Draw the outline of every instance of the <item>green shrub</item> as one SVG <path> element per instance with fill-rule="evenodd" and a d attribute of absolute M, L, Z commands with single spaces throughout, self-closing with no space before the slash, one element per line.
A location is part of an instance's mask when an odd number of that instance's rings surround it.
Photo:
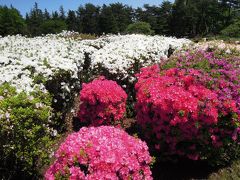
<path fill-rule="evenodd" d="M 126 33 L 131 34 L 142 34 L 151 35 L 155 32 L 151 29 L 151 25 L 149 23 L 143 22 L 138 22 L 128 25 L 127 30 L 126 28 Z"/>
<path fill-rule="evenodd" d="M 26 24 L 24 18 L 23 18 L 18 10 L 14 8 L 13 7 L 9 8 L 6 6 L 0 6 L 0 35 L 4 36 L 9 35 L 13 35 L 21 33 L 25 33 L 26 31 Z"/>
<path fill-rule="evenodd" d="M 239 20 L 234 23 L 228 26 L 228 27 L 221 31 L 221 34 L 225 36 L 232 37 L 240 37 L 240 20 Z"/>
<path fill-rule="evenodd" d="M 51 96 L 47 93 L 43 93 L 39 91 L 35 91 L 34 93 L 27 94 L 24 92 L 17 94 L 16 89 L 7 84 L 0 85 L 0 135 L 1 139 L 0 144 L 0 179 L 13 179 L 17 177 L 21 179 L 30 179 L 39 177 L 40 173 L 39 169 L 40 169 L 49 162 L 49 157 L 50 149 L 54 141 L 54 137 L 56 136 L 56 131 L 50 127 L 52 123 L 50 118 L 52 109 L 51 106 Z"/>

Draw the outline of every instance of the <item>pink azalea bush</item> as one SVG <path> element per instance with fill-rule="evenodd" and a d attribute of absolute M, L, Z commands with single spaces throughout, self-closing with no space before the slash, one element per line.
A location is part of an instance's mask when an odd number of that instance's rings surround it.
<path fill-rule="evenodd" d="M 78 132 L 69 135 L 59 148 L 55 154 L 56 160 L 45 173 L 45 179 L 50 180 L 66 178 L 74 180 L 79 179 L 90 180 L 100 179 L 98 180 L 109 179 L 113 180 L 122 179 L 132 179 L 141 180 L 143 179 L 148 180 L 152 179 L 150 168 L 149 166 L 152 160 L 149 154 L 146 143 L 136 138 L 129 135 L 123 130 L 109 126 L 101 126 L 99 127 L 83 128 Z"/>
<path fill-rule="evenodd" d="M 111 125 L 118 124 L 122 123 L 122 121 L 126 112 L 126 105 L 127 95 L 125 92 L 115 81 L 107 80 L 103 77 L 100 77 L 87 84 L 83 84 L 83 87 L 80 93 L 80 100 L 81 102 L 79 111 L 78 116 L 81 122 L 86 122 L 93 126 L 106 125 Z"/>
<path fill-rule="evenodd" d="M 150 67 L 141 69 L 140 74 L 137 74 L 138 81 L 135 86 L 137 99 L 137 102 L 135 107 L 137 112 L 137 121 L 143 129 L 145 137 L 155 150 L 165 155 L 180 155 L 195 160 L 209 158 L 216 150 L 228 145 L 233 141 L 232 136 L 235 132 L 235 140 L 239 138 L 239 132 L 235 130 L 239 125 L 239 121 L 237 113 L 236 100 L 228 99 L 223 106 L 217 92 L 206 88 L 197 77 L 200 72 L 198 70 L 190 69 L 182 69 L 172 68 L 161 72 L 157 65 Z M 224 113 L 222 113 L 222 107 L 224 106 Z"/>

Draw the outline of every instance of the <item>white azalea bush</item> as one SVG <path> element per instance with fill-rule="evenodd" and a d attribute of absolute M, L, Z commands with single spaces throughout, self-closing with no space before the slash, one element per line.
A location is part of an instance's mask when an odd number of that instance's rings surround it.
<path fill-rule="evenodd" d="M 0 71 L 2 75 L 0 79 L 0 85 L 4 82 L 8 82 L 17 87 L 18 91 L 24 91 L 29 92 L 33 90 L 35 85 L 34 80 L 37 76 L 41 75 L 43 78 L 48 79 L 58 70 L 71 71 L 73 78 L 78 78 L 77 73 L 82 70 L 82 66 L 84 62 L 84 51 L 94 51 L 94 48 L 80 44 L 76 41 L 69 39 L 61 38 L 57 36 L 51 35 L 44 37 L 28 38 L 21 36 L 11 36 L 5 37 L 0 39 L 0 62 L 1 66 Z"/>
<path fill-rule="evenodd" d="M 92 61 L 92 68 L 103 68 L 109 72 L 109 74 L 115 75 L 117 79 L 122 80 L 128 79 L 131 83 L 135 79 L 133 75 L 136 73 L 135 71 L 142 67 L 145 67 L 157 63 L 159 63 L 162 58 L 168 58 L 169 48 L 175 49 L 179 49 L 185 44 L 189 44 L 191 41 L 184 39 L 178 39 L 161 36 L 130 35 L 120 36 L 114 35 L 116 36 L 108 36 L 97 41 L 105 41 L 105 46 L 102 42 L 102 48 L 94 52 L 91 57 Z"/>

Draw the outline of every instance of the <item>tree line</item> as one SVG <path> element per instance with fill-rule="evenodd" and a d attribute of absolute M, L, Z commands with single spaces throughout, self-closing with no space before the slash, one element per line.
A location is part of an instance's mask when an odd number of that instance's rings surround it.
<path fill-rule="evenodd" d="M 18 33 L 30 36 L 37 36 L 49 33 L 58 33 L 65 30 L 75 31 L 81 33 L 93 34 L 100 35 L 104 33 L 126 33 L 129 28 L 139 28 L 133 24 L 140 23 L 142 28 L 151 28 L 151 33 L 163 35 L 182 37 L 191 37 L 211 35 L 216 35 L 233 29 L 237 32 L 232 34 L 233 37 L 239 31 L 235 29 L 240 27 L 240 0 L 175 0 L 175 2 L 163 1 L 159 6 L 146 4 L 142 7 L 136 8 L 120 3 L 114 3 L 107 5 L 97 6 L 90 3 L 78 7 L 77 11 L 71 10 L 65 11 L 63 6 L 60 7 L 58 11 L 48 12 L 47 9 L 43 10 L 39 9 L 37 2 L 32 9 L 23 18 L 19 12 L 15 7 L 0 6 L 0 35 L 4 36 L 18 34 Z M 147 27 L 143 24 L 145 23 Z"/>

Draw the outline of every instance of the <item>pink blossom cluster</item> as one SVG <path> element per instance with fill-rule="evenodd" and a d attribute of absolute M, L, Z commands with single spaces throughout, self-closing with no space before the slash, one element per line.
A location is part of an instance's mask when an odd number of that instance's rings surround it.
<path fill-rule="evenodd" d="M 55 155 L 56 160 L 45 173 L 45 179 L 50 180 L 66 178 L 73 180 L 81 179 L 86 180 L 103 180 L 107 179 L 111 180 L 126 179 L 143 180 L 141 179 L 152 180 L 150 168 L 149 166 L 152 160 L 147 147 L 146 143 L 136 138 L 129 135 L 123 130 L 109 126 L 101 126 L 99 127 L 81 128 L 80 131 L 69 135 L 66 139 L 60 146 Z"/>
<path fill-rule="evenodd" d="M 115 81 L 107 80 L 106 81 L 104 77 L 100 77 L 87 84 L 83 84 L 83 87 L 80 93 L 80 100 L 81 102 L 79 111 L 78 116 L 81 122 L 86 122 L 93 126 L 106 125 L 111 125 L 120 124 L 124 117 L 126 110 L 126 105 L 127 95 L 125 92 Z"/>
<path fill-rule="evenodd" d="M 137 121 L 144 130 L 146 139 L 150 140 L 156 150 L 168 155 L 176 155 L 187 156 L 188 158 L 196 160 L 204 156 L 202 150 L 207 146 L 214 149 L 222 146 L 225 138 L 229 138 L 234 130 L 234 125 L 229 121 L 230 126 L 224 126 L 224 128 L 220 128 L 222 122 L 219 118 L 219 112 L 220 102 L 217 93 L 208 89 L 204 86 L 195 78 L 199 71 L 192 69 L 187 70 L 174 68 L 161 72 L 157 65 L 145 68 L 142 68 L 140 73 L 136 75 L 139 81 L 135 85 L 137 101 L 135 106 L 137 113 Z M 233 101 L 225 104 L 227 114 L 236 111 L 236 103 Z"/>

